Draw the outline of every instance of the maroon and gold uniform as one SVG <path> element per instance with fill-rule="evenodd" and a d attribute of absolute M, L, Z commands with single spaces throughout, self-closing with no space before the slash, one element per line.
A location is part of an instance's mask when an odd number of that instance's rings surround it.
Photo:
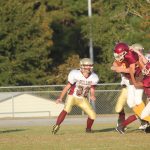
<path fill-rule="evenodd" d="M 118 68 L 113 68 L 114 71 L 122 73 L 123 75 L 124 76 L 129 79 L 130 83 L 130 84 L 127 85 L 127 103 L 130 108 L 132 108 L 136 115 L 129 116 L 126 120 L 121 123 L 116 129 L 119 132 L 123 134 L 124 132 L 124 128 L 129 124 L 138 118 L 136 116 L 142 117 L 141 116 L 141 114 L 145 106 L 142 100 L 143 90 L 142 88 L 137 88 L 135 87 L 136 81 L 138 81 L 142 80 L 142 74 L 141 70 L 143 65 L 143 63 L 140 58 L 139 60 L 139 55 L 135 52 L 130 50 L 128 45 L 125 43 L 117 43 L 114 50 L 114 54 L 115 60 L 116 60 L 122 63 L 125 63 L 127 68 L 126 69 Z"/>
<path fill-rule="evenodd" d="M 135 84 L 137 80 L 142 80 L 141 76 L 142 74 L 141 69 L 143 64 L 139 62 L 139 57 L 137 53 L 133 51 L 130 51 L 128 45 L 124 43 L 119 43 L 115 46 L 114 53 L 115 59 L 119 61 L 120 62 L 125 63 L 127 68 L 128 68 L 128 72 L 121 71 L 123 72 L 120 73 L 123 73 L 125 77 L 129 79 L 130 80 L 130 84 L 127 86 L 128 90 L 127 101 L 128 106 L 133 109 L 134 112 L 140 117 L 142 109 L 144 108 L 144 104 L 142 100 L 143 91 L 142 87 L 141 89 L 135 87 L 134 84 Z"/>
<path fill-rule="evenodd" d="M 142 85 L 144 89 L 144 91 L 148 99 L 148 103 L 147 103 L 145 108 L 144 109 L 141 114 L 141 118 L 149 122 L 150 122 L 150 62 L 148 62 L 145 66 L 142 71 L 144 75 L 144 77 L 142 81 Z"/>
<path fill-rule="evenodd" d="M 95 119 L 96 115 L 88 101 L 88 97 L 90 90 L 90 88 L 94 88 L 96 84 L 97 84 L 99 80 L 98 76 L 94 73 L 92 72 L 89 77 L 85 78 L 81 71 L 82 70 L 73 70 L 69 73 L 68 80 L 71 85 L 70 90 L 71 91 L 69 91 L 64 110 L 68 113 L 71 111 L 72 107 L 72 106 L 76 105 L 80 107 L 81 107 L 82 110 L 86 112 L 91 119 Z"/>
<path fill-rule="evenodd" d="M 80 70 L 73 70 L 69 73 L 68 78 L 68 83 L 64 88 L 56 102 L 57 103 L 61 102 L 66 93 L 68 93 L 66 98 L 65 105 L 63 110 L 58 117 L 56 123 L 53 127 L 52 134 L 56 134 L 59 128 L 61 123 L 62 123 L 66 116 L 71 110 L 74 105 L 80 107 L 88 116 L 87 123 L 86 132 L 91 132 L 91 128 L 96 117 L 96 114 L 89 102 L 88 97 L 89 95 L 90 97 L 90 99 L 94 101 L 96 100 L 95 93 L 95 87 L 97 84 L 99 80 L 98 76 L 93 72 L 93 64 L 92 60 L 88 58 L 85 58 L 80 61 Z"/>

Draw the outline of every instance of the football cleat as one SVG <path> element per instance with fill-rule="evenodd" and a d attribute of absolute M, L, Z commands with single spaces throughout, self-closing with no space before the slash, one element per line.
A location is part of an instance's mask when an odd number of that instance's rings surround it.
<path fill-rule="evenodd" d="M 146 125 L 141 125 L 139 128 L 139 130 L 145 130 L 148 126 L 148 124 L 144 124 Z"/>
<path fill-rule="evenodd" d="M 141 126 L 137 129 L 141 130 L 145 130 L 149 125 L 149 122 L 145 121 L 142 120 Z"/>
<path fill-rule="evenodd" d="M 125 133 L 124 128 L 125 127 L 119 126 L 116 128 L 116 131 L 120 133 L 120 134 L 124 134 Z"/>
<path fill-rule="evenodd" d="M 116 128 L 120 126 L 119 122 L 118 124 L 117 122 Z M 124 131 L 128 130 L 127 129 L 127 127 L 124 127 Z"/>
<path fill-rule="evenodd" d="M 94 133 L 90 128 L 86 128 L 86 133 Z"/>
<path fill-rule="evenodd" d="M 146 127 L 145 131 L 144 129 L 145 133 L 150 133 L 150 124 L 148 127 Z"/>
<path fill-rule="evenodd" d="M 58 131 L 60 127 L 59 125 L 54 125 L 52 130 L 52 134 L 55 135 Z"/>

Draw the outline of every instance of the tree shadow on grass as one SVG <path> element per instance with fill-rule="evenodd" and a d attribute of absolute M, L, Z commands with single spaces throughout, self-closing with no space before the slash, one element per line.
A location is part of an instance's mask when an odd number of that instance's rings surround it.
<path fill-rule="evenodd" d="M 27 130 L 28 129 L 14 129 L 10 130 L 6 130 L 0 131 L 0 134 L 6 133 L 19 132 Z"/>

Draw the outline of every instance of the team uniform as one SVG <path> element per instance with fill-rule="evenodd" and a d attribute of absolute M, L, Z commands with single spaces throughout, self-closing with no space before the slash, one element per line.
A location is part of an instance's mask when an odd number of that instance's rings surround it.
<path fill-rule="evenodd" d="M 141 113 L 143 110 L 145 106 L 142 100 L 143 90 L 142 88 L 137 88 L 134 86 L 135 82 L 135 81 L 139 81 L 142 80 L 142 74 L 141 69 L 143 64 L 139 61 L 139 57 L 137 53 L 133 51 L 130 51 L 128 45 L 124 43 L 118 43 L 115 47 L 114 53 L 115 59 L 121 62 L 121 63 L 125 63 L 126 67 L 129 68 L 129 73 L 124 72 L 120 72 L 130 81 L 130 83 L 127 87 L 127 103 L 129 107 L 133 109 L 133 110 L 136 115 L 129 116 L 122 124 L 115 129 L 122 134 L 124 134 L 124 128 L 129 124 L 137 119 L 137 117 L 135 116 L 141 117 Z"/>
<path fill-rule="evenodd" d="M 76 69 L 71 71 L 68 76 L 68 83 L 65 87 L 61 93 L 60 97 L 57 100 L 57 102 L 61 102 L 63 97 L 67 92 L 67 95 L 64 108 L 62 112 L 59 115 L 57 119 L 56 123 L 53 127 L 52 134 L 56 134 L 56 133 L 59 129 L 60 125 L 63 121 L 68 113 L 71 111 L 73 106 L 77 106 L 81 108 L 88 116 L 87 123 L 86 132 L 90 133 L 92 132 L 91 128 L 96 117 L 96 114 L 89 102 L 89 98 L 94 101 L 96 99 L 95 94 L 95 87 L 97 84 L 99 80 L 98 76 L 93 72 L 93 63 L 89 58 L 85 58 L 80 61 L 80 66 L 81 66 L 80 70 L 76 70 Z"/>
<path fill-rule="evenodd" d="M 91 87 L 96 85 L 97 84 L 99 80 L 98 76 L 94 73 L 92 72 L 90 76 L 87 78 L 84 77 L 80 70 L 72 70 L 69 74 L 68 78 L 68 82 L 72 85 L 68 94 L 68 96 L 66 100 L 66 103 L 64 109 L 68 114 L 71 110 L 73 105 L 74 106 L 75 105 L 79 107 L 85 112 L 86 112 L 91 119 L 95 119 L 96 117 L 95 111 L 93 111 L 93 109 L 90 104 L 88 100 L 89 91 Z"/>
<path fill-rule="evenodd" d="M 142 81 L 144 90 L 145 95 L 146 94 L 148 101 L 148 103 L 147 103 L 145 108 L 144 109 L 141 114 L 141 119 L 148 120 L 146 121 L 150 122 L 150 75 L 149 77 L 150 73 L 146 74 L 148 75 L 144 75 L 144 77 Z M 150 63 L 149 63 L 145 66 L 149 66 L 149 68 L 146 70 L 149 70 L 150 69 Z"/>
<path fill-rule="evenodd" d="M 142 79 L 141 64 L 139 62 L 139 57 L 137 53 L 133 51 L 129 51 L 129 49 L 124 55 L 121 61 L 123 63 L 125 63 L 127 68 L 129 68 L 132 64 L 134 65 L 135 63 L 135 66 L 133 74 L 134 77 L 130 77 L 132 76 L 131 73 L 122 73 L 128 80 L 129 78 L 130 83 L 127 87 L 128 92 L 127 97 L 127 103 L 130 108 L 132 108 L 135 113 L 136 114 L 140 117 L 141 112 L 144 107 L 144 104 L 142 100 L 143 91 L 142 87 L 141 89 L 135 87 L 133 83 L 133 78 L 137 81 L 143 80 Z M 138 108 L 135 106 L 139 106 Z"/>

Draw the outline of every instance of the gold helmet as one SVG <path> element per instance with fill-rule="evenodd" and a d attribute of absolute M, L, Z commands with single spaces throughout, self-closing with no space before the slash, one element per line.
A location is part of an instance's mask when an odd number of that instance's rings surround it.
<path fill-rule="evenodd" d="M 134 44 L 130 46 L 130 50 L 135 51 L 135 52 L 138 51 L 143 51 L 144 49 L 144 48 L 141 44 L 137 43 Z"/>
<path fill-rule="evenodd" d="M 80 67 L 82 71 L 88 70 L 87 69 L 91 72 L 93 71 L 93 65 L 94 65 L 93 61 L 89 58 L 84 58 L 80 60 Z"/>

